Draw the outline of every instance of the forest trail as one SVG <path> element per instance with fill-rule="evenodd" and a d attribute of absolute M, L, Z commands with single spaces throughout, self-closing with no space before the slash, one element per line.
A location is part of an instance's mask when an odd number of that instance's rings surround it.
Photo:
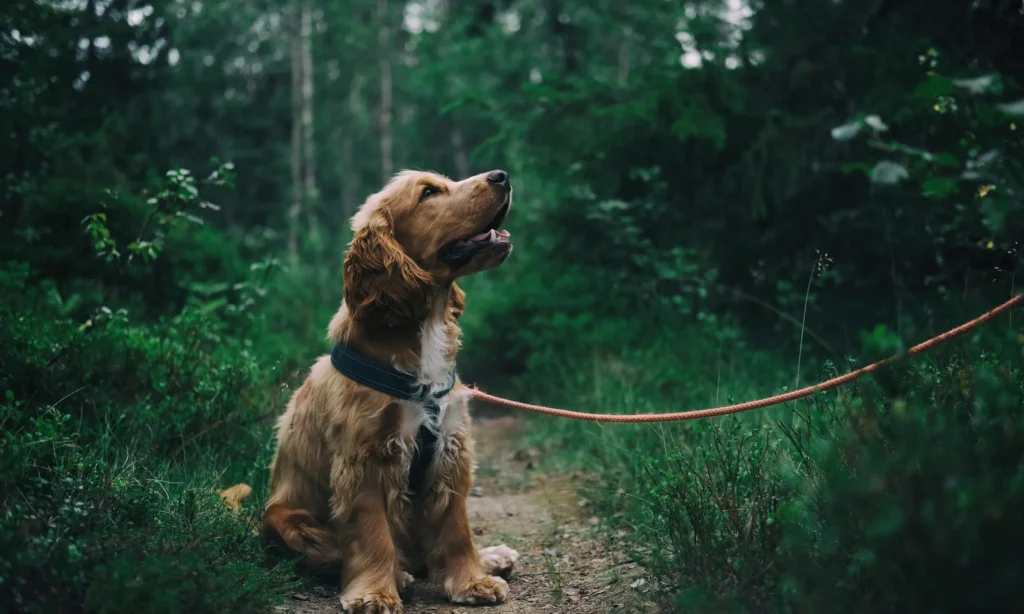
<path fill-rule="evenodd" d="M 510 597 L 508 602 L 494 607 L 474 607 L 451 604 L 445 599 L 439 587 L 419 578 L 403 597 L 405 614 L 468 614 L 475 612 L 499 614 L 554 613 L 582 614 L 614 612 L 659 612 L 658 608 L 645 597 L 647 587 L 640 569 L 620 550 L 594 535 L 596 519 L 586 519 L 571 476 L 551 476 L 536 470 L 537 451 L 519 447 L 517 438 L 523 423 L 515 417 L 479 418 L 473 422 L 478 466 L 473 497 L 469 500 L 469 515 L 478 547 L 504 544 L 519 551 L 520 558 L 509 580 Z M 337 584 L 321 584 L 308 591 L 289 595 L 276 611 L 291 614 L 318 614 L 340 611 Z"/>

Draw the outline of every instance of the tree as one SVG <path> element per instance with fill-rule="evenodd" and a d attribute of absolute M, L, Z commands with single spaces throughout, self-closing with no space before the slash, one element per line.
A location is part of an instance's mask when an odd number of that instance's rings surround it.
<path fill-rule="evenodd" d="M 393 173 L 392 128 L 392 86 L 390 36 L 391 22 L 388 6 L 388 0 L 377 0 L 378 40 L 379 102 L 379 117 L 378 122 L 380 154 L 380 180 L 382 184 L 387 182 Z"/>

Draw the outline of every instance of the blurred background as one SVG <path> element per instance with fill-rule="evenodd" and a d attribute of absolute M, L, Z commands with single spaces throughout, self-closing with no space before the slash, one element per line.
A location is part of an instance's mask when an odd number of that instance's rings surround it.
<path fill-rule="evenodd" d="M 287 580 L 261 564 L 256 542 L 220 516 L 204 492 L 239 481 L 264 486 L 272 420 L 316 354 L 326 351 L 325 326 L 342 298 L 341 271 L 350 215 L 401 168 L 433 170 L 457 179 L 495 168 L 509 170 L 517 197 L 508 223 L 517 251 L 502 268 L 470 279 L 460 374 L 494 392 L 589 411 L 681 410 L 752 398 L 810 382 L 922 340 L 1020 292 L 1024 233 L 1024 7 L 1019 0 L 631 0 L 228 1 L 16 0 L 0 8 L 0 347 L 2 519 L 0 605 L 13 611 L 158 611 L 166 604 L 206 611 L 264 607 Z M 641 487 L 642 499 L 591 496 L 611 527 L 666 544 L 664 551 L 635 555 L 663 581 L 665 603 L 703 611 L 958 611 L 1021 596 L 1022 503 L 1021 314 L 1013 314 L 973 340 L 845 394 L 747 418 L 659 430 L 623 427 L 613 433 L 582 425 L 532 420 L 529 438 L 558 467 L 587 467 L 600 492 Z M 207 584 L 190 592 L 192 570 L 203 568 Z M 146 578 L 145 600 L 127 570 Z"/>

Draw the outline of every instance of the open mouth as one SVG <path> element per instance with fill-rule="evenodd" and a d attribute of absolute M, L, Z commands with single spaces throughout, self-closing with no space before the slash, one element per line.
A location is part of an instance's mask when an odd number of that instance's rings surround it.
<path fill-rule="evenodd" d="M 500 228 L 508 213 L 510 206 L 510 199 L 508 199 L 489 223 L 470 236 L 450 242 L 441 248 L 439 255 L 442 261 L 451 266 L 460 266 L 472 259 L 476 254 L 486 249 L 502 245 L 509 246 L 510 233 Z"/>

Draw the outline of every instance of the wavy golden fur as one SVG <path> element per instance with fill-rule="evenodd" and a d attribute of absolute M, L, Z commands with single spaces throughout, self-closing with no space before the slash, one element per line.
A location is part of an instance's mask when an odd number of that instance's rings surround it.
<path fill-rule="evenodd" d="M 411 572 L 425 567 L 453 602 L 469 604 L 499 603 L 507 598 L 508 586 L 500 576 L 508 573 L 519 555 L 503 545 L 478 550 L 473 543 L 465 503 L 472 485 L 472 444 L 467 389 L 459 382 L 441 401 L 437 452 L 415 497 L 406 482 L 419 428 L 427 418 L 423 408 L 359 384 L 338 373 L 327 356 L 319 358 L 278 422 L 270 495 L 263 517 L 264 534 L 271 540 L 305 556 L 316 568 L 341 572 L 341 601 L 344 612 L 400 613 L 399 592 L 412 581 Z M 454 281 L 459 277 L 500 265 L 512 250 L 506 231 L 496 232 L 511 205 L 511 191 L 506 174 L 500 170 L 455 182 L 434 174 L 405 171 L 396 176 L 381 192 L 370 197 L 352 220 L 354 236 L 344 262 L 344 302 L 328 326 L 328 337 L 362 354 L 419 377 L 420 383 L 443 390 L 454 369 L 465 297 Z"/>

